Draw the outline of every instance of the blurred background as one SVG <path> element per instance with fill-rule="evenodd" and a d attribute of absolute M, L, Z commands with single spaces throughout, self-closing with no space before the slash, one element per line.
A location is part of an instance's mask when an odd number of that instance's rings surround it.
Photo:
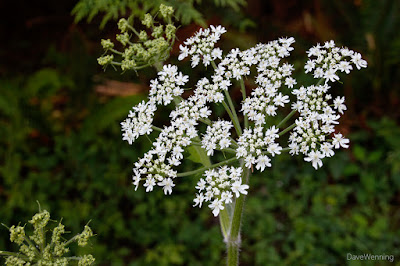
<path fill-rule="evenodd" d="M 221 43 L 225 51 L 233 47 L 248 48 L 259 42 L 266 42 L 284 36 L 296 37 L 295 50 L 289 60 L 297 69 L 298 84 L 311 84 L 312 80 L 303 73 L 302 66 L 306 60 L 305 51 L 318 42 L 334 39 L 339 46 L 346 46 L 361 53 L 368 62 L 368 69 L 353 72 L 332 88 L 334 95 L 345 95 L 348 110 L 342 118 L 339 130 L 352 140 L 350 148 L 339 152 L 332 158 L 325 160 L 322 168 L 316 171 L 301 159 L 285 155 L 275 158 L 272 169 L 252 176 L 242 229 L 243 246 L 241 256 L 241 265 L 361 265 L 345 259 L 347 254 L 394 254 L 396 265 L 400 265 L 400 113 L 399 109 L 400 61 L 400 2 L 396 0 L 308 0 L 304 1 L 256 0 L 190 0 L 152 1 L 136 0 L 26 1 L 0 1 L 0 222 L 9 226 L 27 222 L 38 209 L 36 200 L 51 213 L 53 219 L 62 220 L 69 232 L 78 233 L 89 220 L 96 235 L 87 249 L 97 259 L 98 265 L 220 265 L 224 260 L 224 248 L 217 221 L 206 206 L 201 209 L 191 207 L 198 176 L 178 180 L 172 196 L 165 196 L 160 188 L 148 194 L 142 187 L 135 192 L 131 182 L 132 165 L 150 146 L 148 140 L 138 141 L 133 147 L 122 141 L 119 124 L 126 116 L 130 108 L 146 97 L 149 82 L 157 73 L 151 69 L 123 73 L 109 68 L 104 72 L 96 60 L 103 52 L 99 40 L 116 37 L 118 17 L 139 16 L 148 10 L 155 12 L 161 2 L 174 5 L 180 26 L 177 45 L 204 24 L 223 24 L 228 30 Z M 16 251 L 16 246 L 10 243 L 7 228 L 0 230 L 0 250 Z M 393 265 L 386 261 L 369 261 L 362 265 Z M 176 46 L 169 63 L 174 63 L 179 50 Z M 183 166 L 188 169 L 198 167 L 189 161 Z M 185 62 L 181 70 L 188 75 L 190 69 Z"/>

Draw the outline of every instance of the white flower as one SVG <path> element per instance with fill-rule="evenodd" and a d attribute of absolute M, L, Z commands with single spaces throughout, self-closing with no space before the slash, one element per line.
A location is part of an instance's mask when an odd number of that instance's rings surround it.
<path fill-rule="evenodd" d="M 197 184 L 197 185 L 198 186 L 194 187 L 200 191 L 204 190 L 205 189 L 206 181 L 205 183 L 204 179 L 201 178 Z"/>
<path fill-rule="evenodd" d="M 296 80 L 294 78 L 290 77 L 289 77 L 285 79 L 285 85 L 289 87 L 287 88 L 293 88 L 293 86 L 297 84 Z"/>
<path fill-rule="evenodd" d="M 336 153 L 332 150 L 333 146 L 333 145 L 327 142 L 322 143 L 320 149 L 322 153 L 325 157 L 331 157 Z"/>
<path fill-rule="evenodd" d="M 240 179 L 241 180 L 236 181 L 231 185 L 231 189 L 234 194 L 235 192 L 235 195 L 237 198 L 240 197 L 240 194 L 246 195 L 249 193 L 246 190 L 250 187 L 246 184 L 242 184 L 242 180 Z"/>
<path fill-rule="evenodd" d="M 203 193 L 198 193 L 200 194 L 196 194 L 196 198 L 194 199 L 195 205 L 194 203 L 193 207 L 199 206 L 201 209 L 202 204 L 205 199 Z"/>
<path fill-rule="evenodd" d="M 339 78 L 336 74 L 336 68 L 330 68 L 326 70 L 324 74 L 324 79 L 325 77 L 326 81 L 330 80 L 330 81 L 334 82 L 338 80 L 339 80 Z"/>
<path fill-rule="evenodd" d="M 357 69 L 366 68 L 367 66 L 367 61 L 365 61 L 365 60 L 361 58 L 361 54 L 359 53 L 355 53 L 350 57 L 352 57 L 351 61 L 356 65 Z"/>
<path fill-rule="evenodd" d="M 221 193 L 221 199 L 225 204 L 229 204 L 233 202 L 232 201 L 233 195 L 231 191 L 225 191 Z"/>
<path fill-rule="evenodd" d="M 271 165 L 270 161 L 271 161 L 268 156 L 264 155 L 260 156 L 259 156 L 256 161 L 257 165 L 256 163 L 256 169 L 259 170 L 264 171 L 265 167 L 271 167 Z"/>
<path fill-rule="evenodd" d="M 305 157 L 304 160 L 308 162 L 312 162 L 312 166 L 316 169 L 317 169 L 323 165 L 322 161 L 321 159 L 325 156 L 318 151 L 311 151 L 308 155 L 308 157 Z"/>
<path fill-rule="evenodd" d="M 153 190 L 153 186 L 157 185 L 156 184 L 155 179 L 151 177 L 149 178 L 147 178 L 145 183 L 144 186 L 145 188 L 146 186 L 146 192 L 152 191 Z"/>
<path fill-rule="evenodd" d="M 275 154 L 281 154 L 282 147 L 280 146 L 276 143 L 273 143 L 269 145 L 267 149 L 269 153 L 271 153 L 272 156 L 275 156 Z"/>
<path fill-rule="evenodd" d="M 175 185 L 172 180 L 171 178 L 165 178 L 167 179 L 163 179 L 162 182 L 157 183 L 158 186 L 162 186 L 163 188 L 164 194 L 167 195 L 167 193 L 170 194 L 172 193 L 172 187 L 176 186 Z"/>
<path fill-rule="evenodd" d="M 180 60 L 180 61 L 187 57 L 189 54 L 189 49 L 185 46 L 181 45 L 179 46 L 180 52 L 180 56 L 179 54 L 178 60 Z"/>
<path fill-rule="evenodd" d="M 335 73 L 339 70 L 348 74 L 353 70 L 352 63 L 359 69 L 367 67 L 367 62 L 361 58 L 361 54 L 355 52 L 350 50 L 346 47 L 342 48 L 335 47 L 334 41 L 328 41 L 322 46 L 318 45 L 309 49 L 310 50 L 306 52 L 311 59 L 306 62 L 305 69 L 305 73 L 308 73 L 314 71 L 313 74 L 314 78 L 324 78 L 326 83 L 329 81 L 334 82 L 339 80 L 339 76 Z M 352 58 L 348 61 L 349 57 Z"/>
<path fill-rule="evenodd" d="M 210 209 L 211 209 L 213 214 L 215 217 L 218 216 L 219 212 L 224 209 L 224 206 L 222 200 L 216 199 L 212 202 L 212 203 L 208 205 Z"/>
<path fill-rule="evenodd" d="M 347 111 L 347 108 L 345 104 L 344 103 L 345 99 L 343 95 L 343 97 L 339 97 L 339 95 L 334 101 L 334 105 L 335 109 L 337 109 L 342 115 L 346 109 Z"/>
<path fill-rule="evenodd" d="M 349 144 L 349 139 L 344 138 L 342 134 L 340 133 L 338 134 L 334 134 L 334 137 L 332 143 L 336 149 L 341 148 L 339 147 L 347 148 L 349 147 L 348 142 Z"/>

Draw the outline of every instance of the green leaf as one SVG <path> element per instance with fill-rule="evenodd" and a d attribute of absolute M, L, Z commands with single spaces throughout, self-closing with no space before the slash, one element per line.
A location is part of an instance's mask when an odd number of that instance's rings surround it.
<path fill-rule="evenodd" d="M 196 163 L 199 163 L 203 165 L 204 166 L 211 166 L 211 162 L 205 151 L 202 147 L 191 145 L 193 146 L 189 146 L 187 149 L 190 155 L 188 158 L 190 160 Z"/>

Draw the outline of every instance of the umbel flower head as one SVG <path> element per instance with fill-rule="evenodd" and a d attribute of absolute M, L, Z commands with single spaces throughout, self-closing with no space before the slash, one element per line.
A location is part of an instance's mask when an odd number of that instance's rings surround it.
<path fill-rule="evenodd" d="M 175 36 L 176 28 L 172 22 L 172 16 L 174 11 L 172 7 L 160 4 L 160 13 L 163 21 L 160 23 L 148 13 L 143 16 L 142 24 L 147 28 L 138 32 L 132 25 L 132 21 L 123 18 L 119 20 L 118 25 L 121 34 L 117 34 L 116 39 L 123 47 L 122 51 L 117 50 L 114 43 L 109 39 L 100 41 L 105 53 L 105 54 L 98 59 L 98 63 L 104 67 L 111 65 L 114 67 L 120 67 L 122 71 L 141 69 L 158 63 L 164 61 L 169 57 L 170 51 L 175 41 Z"/>
<path fill-rule="evenodd" d="M 197 192 L 193 205 L 201 207 L 204 202 L 210 202 L 209 206 L 215 216 L 229 204 L 247 193 L 248 183 L 242 176 L 243 167 L 263 172 L 272 166 L 272 158 L 284 152 L 288 152 L 292 155 L 303 154 L 305 162 L 310 162 L 315 169 L 322 167 L 324 158 L 333 156 L 337 148 L 348 148 L 349 140 L 334 128 L 346 109 L 344 96 L 334 98 L 329 93 L 331 83 L 340 80 L 339 71 L 348 74 L 355 68 L 365 68 L 367 64 L 360 54 L 345 48 L 337 48 L 333 41 L 313 47 L 307 52 L 309 59 L 305 66 L 305 72 L 320 80 L 314 85 L 297 85 L 296 79 L 292 75 L 295 67 L 286 61 L 293 49 L 294 37 L 283 38 L 242 51 L 233 49 L 224 55 L 222 50 L 216 46 L 217 42 L 226 31 L 223 26 L 212 26 L 200 30 L 180 45 L 179 60 L 190 59 L 193 68 L 201 64 L 213 67 L 213 73 L 208 77 L 203 77 L 196 81 L 189 81 L 189 76 L 179 72 L 178 67 L 173 65 L 165 65 L 158 74 L 158 78 L 151 81 L 149 98 L 133 108 L 126 119 L 121 123 L 123 139 L 132 144 L 140 135 L 148 135 L 154 131 L 158 132 L 151 149 L 135 163 L 133 170 L 133 182 L 136 190 L 141 183 L 149 193 L 157 186 L 162 187 L 165 194 L 171 194 L 177 178 L 198 173 L 204 175 L 196 185 Z M 184 151 L 188 146 L 212 160 L 222 153 L 227 160 L 213 164 L 206 164 L 198 170 L 178 174 L 179 167 L 184 157 Z M 159 107 L 172 104 L 176 106 L 170 114 L 170 123 L 162 128 L 152 125 L 155 112 Z M 228 93 L 233 86 L 240 86 L 243 97 L 237 108 Z M 222 105 L 228 115 L 215 121 L 211 120 L 213 105 Z M 292 108 L 290 114 L 278 124 L 271 123 L 280 110 L 286 107 Z M 255 86 L 247 96 L 244 80 L 253 76 Z M 193 92 L 186 98 L 181 97 L 187 84 L 193 84 Z M 285 123 L 296 114 L 298 115 L 293 124 L 285 127 Z M 279 138 L 289 132 L 288 142 Z M 205 131 L 201 131 L 200 124 L 206 124 Z"/>
<path fill-rule="evenodd" d="M 25 233 L 25 226 L 13 226 L 9 228 L 10 234 L 10 241 L 15 243 L 20 246 L 18 253 L 0 251 L 0 256 L 6 256 L 5 265 L 15 266 L 16 265 L 58 265 L 63 266 L 71 265 L 86 266 L 93 265 L 95 260 L 93 256 L 88 254 L 81 257 L 73 256 L 68 256 L 69 250 L 69 245 L 74 242 L 77 242 L 79 246 L 86 246 L 89 238 L 93 236 L 93 232 L 87 224 L 82 233 L 76 235 L 69 240 L 65 240 L 63 236 L 66 233 L 64 225 L 60 222 L 51 230 L 48 229 L 48 224 L 50 220 L 50 216 L 49 212 L 45 210 L 41 211 L 39 206 L 39 212 L 33 216 L 29 223 L 33 226 L 34 230 L 32 235 L 28 236 Z M 46 235 L 52 230 L 50 243 L 46 243 Z"/>

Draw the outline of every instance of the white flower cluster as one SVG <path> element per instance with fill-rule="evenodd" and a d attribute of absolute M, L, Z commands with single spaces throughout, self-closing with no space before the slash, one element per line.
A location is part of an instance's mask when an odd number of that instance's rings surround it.
<path fill-rule="evenodd" d="M 212 156 L 214 153 L 214 149 L 218 148 L 222 149 L 227 148 L 231 145 L 230 135 L 230 130 L 233 126 L 231 122 L 227 121 L 223 121 L 219 120 L 219 121 L 213 123 L 212 126 L 208 126 L 205 134 L 202 139 L 202 148 L 205 148 L 208 156 Z"/>
<path fill-rule="evenodd" d="M 330 88 L 327 84 L 296 88 L 292 93 L 298 98 L 292 106 L 300 115 L 295 121 L 295 125 L 284 130 L 278 135 L 279 129 L 268 124 L 268 116 L 276 116 L 278 107 L 284 107 L 289 101 L 289 97 L 280 91 L 283 85 L 292 90 L 297 83 L 292 76 L 294 66 L 281 61 L 292 52 L 293 37 L 283 38 L 242 51 L 233 48 L 225 57 L 215 44 L 226 30 L 222 26 L 212 26 L 208 29 L 201 30 L 183 43 L 187 46 L 180 45 L 179 61 L 190 55 L 193 68 L 202 60 L 205 66 L 212 64 L 215 69 L 210 79 L 204 77 L 197 81 L 193 93 L 186 99 L 182 99 L 183 87 L 188 81 L 188 77 L 179 72 L 177 66 L 167 65 L 158 74 L 158 78 L 152 81 L 149 100 L 134 107 L 122 125 L 123 139 L 132 144 L 139 136 L 150 133 L 154 130 L 161 131 L 153 143 L 153 147 L 134 166 L 133 182 L 137 189 L 142 180 L 147 193 L 153 190 L 154 186 L 161 186 L 165 194 L 171 194 L 175 179 L 178 175 L 175 169 L 182 162 L 184 149 L 191 145 L 200 145 L 210 157 L 217 150 L 233 152 L 236 159 L 242 160 L 246 168 L 254 167 L 261 172 L 271 165 L 271 158 L 285 150 L 289 150 L 291 155 L 305 154 L 304 160 L 312 163 L 315 168 L 322 167 L 322 158 L 334 156 L 333 149 L 348 148 L 349 140 L 339 133 L 335 133 L 335 126 L 346 108 L 344 97 L 337 97 L 331 104 L 332 96 L 327 93 Z M 217 216 L 224 206 L 232 202 L 233 195 L 247 194 L 248 185 L 241 182 L 242 168 L 223 166 L 205 171 L 205 179 L 201 179 L 196 187 L 199 191 L 194 201 L 196 206 L 209 201 L 213 214 Z M 314 77 L 332 81 L 338 80 L 336 74 L 338 70 L 347 73 L 353 69 L 352 64 L 359 68 L 366 67 L 366 63 L 359 54 L 345 48 L 335 48 L 333 42 L 328 42 L 323 46 L 318 45 L 308 50 L 308 56 L 318 58 L 309 60 L 306 65 L 306 73 L 313 71 Z M 250 75 L 251 69 L 256 69 L 255 81 L 256 87 L 242 102 L 239 108 L 250 124 L 242 130 L 233 105 L 230 101 L 228 91 L 234 80 L 241 80 L 243 86 L 243 78 Z M 152 126 L 153 117 L 158 105 L 167 105 L 174 100 L 176 107 L 170 114 L 170 124 L 162 129 Z M 210 123 L 209 118 L 211 114 L 210 103 L 223 103 L 233 121 L 218 120 Z M 278 142 L 279 136 L 292 129 L 289 139 L 289 147 L 283 149 Z M 206 132 L 201 134 L 198 130 L 198 123 L 207 123 Z M 234 124 L 238 139 L 232 139 L 231 132 Z M 351 61 L 346 61 L 346 57 L 351 57 Z M 213 61 L 220 58 L 219 64 Z"/>
<path fill-rule="evenodd" d="M 158 186 L 163 187 L 164 193 L 165 194 L 169 193 L 170 194 L 172 193 L 172 189 L 175 185 L 171 178 L 176 178 L 177 172 L 172 169 L 171 170 L 171 166 L 165 163 L 165 156 L 158 156 L 159 155 L 153 149 L 146 153 L 144 157 L 140 159 L 135 163 L 135 167 L 133 169 L 134 174 L 133 177 L 133 183 L 135 186 L 135 191 L 139 184 L 142 179 L 142 175 L 146 175 L 144 187 L 146 187 L 146 192 L 152 191 L 154 186 L 157 184 Z M 156 155 L 156 158 L 153 157 Z M 164 177 L 168 176 L 168 178 Z"/>
<path fill-rule="evenodd" d="M 258 72 L 255 80 L 258 87 L 252 91 L 251 96 L 245 99 L 241 109 L 244 115 L 247 115 L 250 121 L 254 121 L 256 125 L 261 125 L 266 123 L 266 115 L 275 116 L 278 106 L 283 107 L 285 103 L 289 103 L 289 97 L 277 91 L 284 84 L 290 88 L 297 83 L 291 76 L 293 70 L 293 66 L 287 63 L 281 64 L 281 59 L 288 56 L 293 49 L 290 45 L 294 42 L 294 38 L 280 38 L 279 41 L 274 41 L 267 44 L 259 44 L 255 47 L 241 52 L 237 49 L 232 50 L 222 61 L 218 66 L 217 74 L 219 72 L 227 78 L 233 78 L 238 79 L 250 74 L 250 68 L 255 65 Z"/>
<path fill-rule="evenodd" d="M 225 28 L 221 26 L 214 27 L 212 24 L 209 29 L 201 29 L 193 36 L 187 39 L 184 43 L 186 45 L 180 45 L 180 54 L 177 60 L 182 60 L 190 55 L 191 57 L 191 64 L 193 68 L 197 66 L 202 58 L 203 64 L 206 66 L 210 64 L 212 60 L 218 59 L 222 59 L 222 50 L 219 48 L 214 48 L 215 43 L 219 41 L 221 35 L 226 32 Z"/>
<path fill-rule="evenodd" d="M 348 49 L 347 47 L 341 48 L 335 47 L 335 44 L 333 40 L 324 43 L 324 45 L 317 44 L 317 46 L 311 48 L 307 51 L 308 57 L 312 58 L 314 59 L 309 59 L 305 65 L 305 73 L 313 72 L 313 76 L 318 79 L 321 78 L 325 79 L 325 84 L 329 81 L 335 82 L 339 80 L 339 76 L 337 75 L 337 71 L 345 72 L 348 75 L 353 68 L 352 65 L 353 64 L 359 69 L 367 67 L 367 62 L 361 58 L 361 54 Z M 345 59 L 351 59 L 349 61 Z"/>
<path fill-rule="evenodd" d="M 150 134 L 152 131 L 152 125 L 154 114 L 157 109 L 154 98 L 150 98 L 148 102 L 143 101 L 136 106 L 132 107 L 133 111 L 129 111 L 128 118 L 121 122 L 121 129 L 123 132 L 122 137 L 123 135 L 123 140 L 127 140 L 130 145 L 141 135 Z"/>
<path fill-rule="evenodd" d="M 195 187 L 199 192 L 194 200 L 194 207 L 197 206 L 201 207 L 203 202 L 212 202 L 208 206 L 212 211 L 215 217 L 217 216 L 221 210 L 225 209 L 225 204 L 229 204 L 232 203 L 234 193 L 236 198 L 240 197 L 240 195 L 247 195 L 247 190 L 249 186 L 245 184 L 242 184 L 242 168 L 230 167 L 224 166 L 219 168 L 205 171 L 204 175 L 205 179 L 201 178 L 196 187 Z"/>
<path fill-rule="evenodd" d="M 344 104 L 344 98 L 337 97 L 333 109 L 328 102 L 333 97 L 327 93 L 330 87 L 326 84 L 325 85 L 302 87 L 293 91 L 293 94 L 297 96 L 297 102 L 292 105 L 292 108 L 298 111 L 301 116 L 295 120 L 296 126 L 290 136 L 289 140 L 290 154 L 294 155 L 300 152 L 307 156 L 304 161 L 311 162 L 315 169 L 322 166 L 322 159 L 326 157 L 330 157 L 334 155 L 333 147 L 337 149 L 341 147 L 348 148 L 349 140 L 342 137 L 342 134 L 334 134 L 336 141 L 332 144 L 328 137 L 335 132 L 335 126 L 338 122 L 340 116 L 336 111 L 342 114 L 346 107 Z"/>
<path fill-rule="evenodd" d="M 177 177 L 177 172 L 171 168 L 175 166 L 179 166 L 183 157 L 184 148 L 192 144 L 192 139 L 197 137 L 198 133 L 196 127 L 200 118 L 208 118 L 212 113 L 206 105 L 205 99 L 200 100 L 198 96 L 194 95 L 185 100 L 177 98 L 180 102 L 175 109 L 170 113 L 171 123 L 169 127 L 164 127 L 159 135 L 153 143 L 153 149 L 146 153 L 145 156 L 138 161 L 133 169 L 133 183 L 137 188 L 141 180 L 145 179 L 146 192 L 152 191 L 154 186 L 157 185 L 163 188 L 165 194 L 171 194 L 174 186 L 173 179 Z M 154 95 L 159 95 L 158 90 L 173 91 L 169 89 L 174 85 L 171 84 L 169 88 L 164 86 L 156 88 L 155 92 L 148 98 L 154 101 Z M 168 66 L 168 69 L 174 71 L 169 72 L 168 78 L 175 77 L 177 72 L 175 67 Z M 166 99 L 170 99 L 171 93 L 164 94 L 161 102 L 165 103 Z M 167 68 L 162 71 L 166 73 Z M 162 76 L 165 74 L 158 74 Z"/>
<path fill-rule="evenodd" d="M 157 104 L 162 105 L 160 104 L 167 105 L 172 101 L 174 96 L 179 96 L 183 93 L 183 89 L 180 87 L 185 85 L 188 81 L 188 75 L 183 75 L 180 71 L 178 74 L 178 68 L 174 65 L 163 65 L 163 71 L 158 72 L 159 78 L 151 81 L 150 89 L 149 94 L 151 99 L 154 97 Z"/>
<path fill-rule="evenodd" d="M 314 78 L 320 78 L 325 80 L 325 85 L 321 85 L 304 87 L 302 86 L 298 89 L 293 90 L 293 94 L 297 96 L 297 101 L 292 104 L 292 109 L 297 110 L 301 116 L 295 120 L 296 125 L 290 136 L 289 141 L 290 154 L 294 155 L 300 152 L 306 156 L 304 160 L 312 163 L 313 167 L 317 169 L 323 165 L 322 159 L 326 157 L 330 157 L 335 154 L 333 149 L 348 148 L 349 140 L 340 133 L 335 133 L 335 125 L 339 123 L 338 120 L 347 108 L 344 103 L 345 99 L 344 96 L 335 98 L 332 106 L 329 102 L 332 98 L 331 94 L 327 93 L 330 88 L 327 84 L 328 81 L 334 82 L 340 80 L 336 72 L 339 71 L 349 74 L 353 68 L 351 62 L 358 69 L 367 67 L 367 62 L 361 58 L 361 55 L 345 47 L 341 48 L 335 47 L 334 41 L 325 42 L 324 46 L 318 45 L 312 48 L 307 52 L 309 57 L 317 57 L 309 60 L 305 65 L 305 73 L 313 72 Z M 333 133 L 333 139 L 329 138 Z M 345 60 L 350 57 L 350 61 Z"/>
<path fill-rule="evenodd" d="M 249 168 L 255 164 L 257 170 L 264 171 L 265 167 L 271 167 L 270 158 L 266 154 L 268 153 L 272 156 L 274 156 L 281 153 L 282 147 L 274 141 L 279 137 L 277 133 L 278 129 L 273 126 L 267 130 L 262 127 L 249 128 L 244 130 L 243 134 L 239 137 L 238 142 L 238 146 L 239 146 L 236 150 L 236 154 L 237 158 L 244 158 L 246 168 Z"/>

